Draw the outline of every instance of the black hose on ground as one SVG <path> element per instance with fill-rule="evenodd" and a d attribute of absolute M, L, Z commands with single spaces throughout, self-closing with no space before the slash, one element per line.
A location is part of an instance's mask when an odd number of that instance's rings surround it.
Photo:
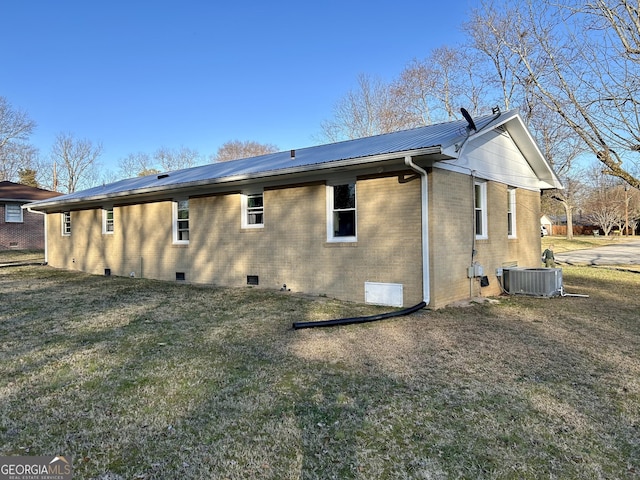
<path fill-rule="evenodd" d="M 293 322 L 293 329 L 314 328 L 364 323 L 387 319 L 395 317 L 408 315 L 426 307 L 426 303 L 424 301 L 416 305 L 402 310 L 375 315 L 370 316 L 345 318 L 321 321 L 299 322 Z"/>

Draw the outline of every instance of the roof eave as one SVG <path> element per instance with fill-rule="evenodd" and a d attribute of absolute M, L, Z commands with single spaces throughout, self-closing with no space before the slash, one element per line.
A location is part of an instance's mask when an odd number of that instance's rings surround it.
<path fill-rule="evenodd" d="M 62 206 L 71 208 L 87 204 L 95 204 L 99 202 L 111 202 L 126 198 L 158 197 L 171 192 L 179 192 L 200 187 L 227 185 L 250 182 L 276 177 L 299 176 L 306 173 L 347 169 L 351 168 L 364 167 L 397 159 L 402 160 L 407 156 L 442 156 L 442 147 L 438 145 L 430 147 L 386 154 L 332 161 L 320 164 L 307 165 L 255 173 L 208 179 L 129 190 L 113 193 L 58 201 L 54 199 L 40 201 L 28 204 L 28 208 L 38 211 L 54 210 Z"/>

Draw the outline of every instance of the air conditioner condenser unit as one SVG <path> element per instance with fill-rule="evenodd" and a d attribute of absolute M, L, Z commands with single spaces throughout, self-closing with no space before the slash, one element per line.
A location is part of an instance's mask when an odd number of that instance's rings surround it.
<path fill-rule="evenodd" d="M 503 268 L 503 287 L 506 292 L 510 294 L 517 294 L 547 297 L 557 296 L 562 294 L 563 285 L 562 274 L 562 269 L 558 268 L 536 268 L 514 267 L 514 268 Z"/>

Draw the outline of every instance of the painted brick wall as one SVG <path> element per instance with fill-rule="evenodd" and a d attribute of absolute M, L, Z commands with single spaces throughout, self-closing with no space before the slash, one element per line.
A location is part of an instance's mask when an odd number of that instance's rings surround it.
<path fill-rule="evenodd" d="M 5 210 L 5 204 L 0 202 L 0 250 L 7 249 L 17 249 L 21 250 L 26 249 L 44 249 L 44 215 L 33 213 L 23 210 L 23 223 L 6 223 Z"/>

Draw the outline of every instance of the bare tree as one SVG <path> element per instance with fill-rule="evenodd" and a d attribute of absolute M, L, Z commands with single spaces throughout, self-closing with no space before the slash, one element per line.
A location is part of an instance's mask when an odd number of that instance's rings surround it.
<path fill-rule="evenodd" d="M 279 151 L 278 147 L 272 144 L 263 144 L 253 141 L 243 141 L 235 140 L 224 143 L 221 147 L 218 148 L 216 155 L 212 157 L 212 162 L 221 162 L 258 156 L 277 152 Z"/>
<path fill-rule="evenodd" d="M 589 176 L 592 185 L 589 193 L 583 205 L 590 219 L 604 231 L 605 236 L 608 236 L 613 228 L 624 223 L 624 189 L 619 179 L 606 173 L 596 163 L 591 170 Z"/>
<path fill-rule="evenodd" d="M 0 96 L 0 180 L 17 180 L 20 168 L 30 168 L 34 156 L 38 154 L 36 149 L 25 143 L 35 128 L 36 124 L 28 116 L 25 112 L 14 109 L 4 97 Z"/>
<path fill-rule="evenodd" d="M 491 16 L 485 15 L 486 25 L 495 38 L 495 45 L 507 52 L 502 57 L 509 71 L 531 94 L 530 101 L 543 106 L 559 115 L 562 119 L 606 168 L 607 173 L 618 177 L 636 187 L 640 186 L 640 179 L 631 174 L 629 163 L 633 164 L 640 149 L 640 99 L 637 95 L 640 59 L 636 52 L 638 33 L 637 7 L 633 8 L 624 1 L 593 0 L 592 4 L 571 0 L 497 0 L 483 3 L 482 10 L 492 11 Z"/>
<path fill-rule="evenodd" d="M 201 157 L 198 151 L 182 146 L 178 149 L 173 149 L 165 147 L 160 147 L 154 154 L 154 159 L 161 171 L 169 171 L 193 167 L 201 163 Z"/>
<path fill-rule="evenodd" d="M 128 178 L 156 174 L 160 172 L 157 168 L 154 167 L 151 157 L 147 154 L 142 152 L 139 152 L 134 154 L 130 154 L 118 161 L 118 171 L 121 178 Z"/>
<path fill-rule="evenodd" d="M 413 60 L 401 73 L 392 90 L 398 107 L 406 109 L 405 117 L 415 126 L 432 124 L 436 122 L 449 121 L 459 117 L 459 110 L 462 105 L 475 115 L 482 107 L 481 100 L 485 95 L 486 85 L 477 73 L 477 63 L 480 59 L 468 49 L 445 47 L 434 49 L 424 60 Z"/>
<path fill-rule="evenodd" d="M 56 137 L 52 150 L 52 165 L 54 172 L 52 186 L 54 190 L 59 189 L 68 193 L 75 192 L 79 186 L 91 186 L 97 173 L 95 168 L 98 160 L 102 152 L 102 145 L 99 143 L 95 145 L 89 140 L 83 139 L 76 139 L 71 133 L 61 133 Z"/>
<path fill-rule="evenodd" d="M 364 75 L 360 75 L 357 80 L 359 88 L 349 91 L 334 107 L 333 119 L 324 121 L 321 126 L 323 138 L 333 142 L 376 135 L 413 127 L 421 124 L 420 119 L 409 109 L 406 97 L 398 95 L 393 87 L 379 79 Z"/>

